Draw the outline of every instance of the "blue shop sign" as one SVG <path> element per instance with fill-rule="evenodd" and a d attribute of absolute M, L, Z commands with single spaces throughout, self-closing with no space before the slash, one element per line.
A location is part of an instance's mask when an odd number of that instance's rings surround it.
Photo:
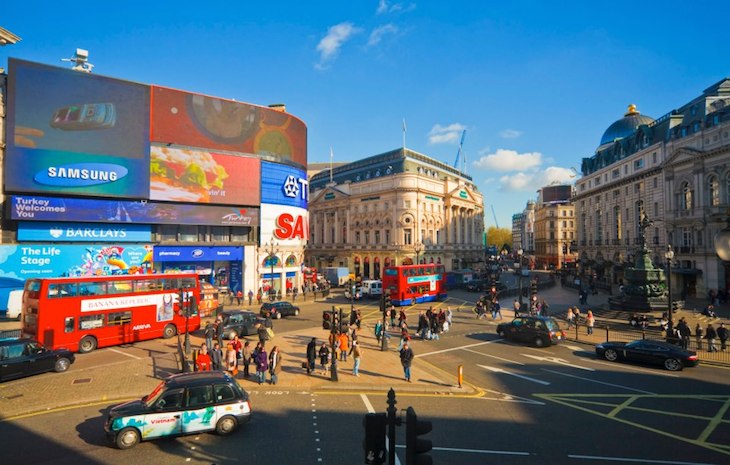
<path fill-rule="evenodd" d="M 308 204 L 309 184 L 307 177 L 306 172 L 288 165 L 262 161 L 261 164 L 261 203 L 266 203 L 298 207 L 306 209 Z"/>
<path fill-rule="evenodd" d="M 106 224 L 59 222 L 19 222 L 18 229 L 18 241 L 68 242 L 151 242 L 151 226 L 140 224 Z"/>
<path fill-rule="evenodd" d="M 243 247 L 231 247 L 223 246 L 219 247 L 211 246 L 202 246 L 198 247 L 192 246 L 155 246 L 153 250 L 153 261 L 160 262 L 187 262 L 210 261 L 241 261 L 243 258 Z"/>

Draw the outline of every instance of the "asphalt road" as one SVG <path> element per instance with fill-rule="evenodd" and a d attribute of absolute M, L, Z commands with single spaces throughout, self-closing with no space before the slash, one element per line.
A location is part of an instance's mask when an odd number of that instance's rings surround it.
<path fill-rule="evenodd" d="M 475 319 L 467 304 L 456 312 L 454 327 L 438 341 L 419 343 L 416 357 L 450 373 L 462 365 L 466 381 L 477 387 L 480 393 L 472 396 L 397 393 L 398 409 L 414 406 L 420 418 L 433 421 L 434 463 L 487 464 L 614 464 L 618 463 L 671 464 L 724 464 L 730 462 L 730 369 L 702 366 L 671 374 L 659 368 L 597 361 L 592 347 L 569 343 L 540 349 L 503 341 L 495 334 L 496 322 Z M 385 411 L 386 396 L 355 392 L 252 391 L 253 421 L 226 439 L 209 434 L 144 443 L 127 452 L 114 449 L 104 438 L 103 425 L 106 404 L 53 412 L 0 423 L 3 464 L 155 463 L 340 464 L 362 463 L 363 415 L 370 411 Z M 169 341 L 150 341 L 132 346 L 104 349 L 78 358 L 78 364 L 108 363 L 115 357 L 144 356 Z M 277 332 L 320 326 L 321 310 L 329 306 L 309 307 L 301 316 L 274 322 Z M 375 302 L 364 302 L 360 308 L 367 322 L 379 316 Z M 405 427 L 399 427 L 396 448 L 400 463 L 404 463 Z M 473 295 L 452 293 L 452 308 Z"/>

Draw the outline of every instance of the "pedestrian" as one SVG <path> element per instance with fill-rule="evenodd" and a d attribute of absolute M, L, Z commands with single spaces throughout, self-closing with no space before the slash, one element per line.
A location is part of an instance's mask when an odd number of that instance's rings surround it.
<path fill-rule="evenodd" d="M 399 351 L 402 349 L 403 345 L 407 343 L 410 339 L 410 337 L 407 324 L 404 323 L 401 327 L 401 336 L 399 345 L 398 350 Z"/>
<path fill-rule="evenodd" d="M 354 362 L 353 369 L 353 375 L 359 378 L 359 369 L 361 361 L 361 352 L 359 344 L 354 343 L 350 351 L 353 357 Z"/>
<path fill-rule="evenodd" d="M 717 346 L 716 348 L 715 342 L 717 338 L 717 333 L 715 329 L 711 323 L 709 323 L 705 331 L 705 338 L 707 339 L 708 347 L 708 352 L 714 352 L 718 351 Z"/>
<path fill-rule="evenodd" d="M 226 347 L 226 355 L 225 353 L 226 367 L 227 371 L 234 377 L 238 374 L 238 370 L 236 360 L 236 353 L 231 342 L 229 342 Z"/>
<path fill-rule="evenodd" d="M 330 351 L 325 342 L 323 342 L 319 350 L 320 363 L 321 365 L 323 375 L 326 375 L 328 370 L 328 365 L 330 361 L 331 356 Z"/>
<path fill-rule="evenodd" d="M 393 305 L 391 305 L 390 310 L 390 327 L 393 328 L 395 327 L 395 306 Z"/>
<path fill-rule="evenodd" d="M 268 368 L 268 358 L 267 353 L 265 349 L 265 344 L 261 343 L 256 354 L 255 358 L 257 379 L 260 386 L 265 382 L 266 372 Z"/>
<path fill-rule="evenodd" d="M 414 355 L 412 350 L 409 346 L 408 342 L 405 342 L 400 352 L 400 358 L 402 366 L 403 366 L 405 379 L 407 382 L 411 382 L 411 366 Z"/>
<path fill-rule="evenodd" d="M 404 309 L 401 309 L 399 313 L 399 318 L 398 325 L 401 326 L 406 323 L 407 317 Z"/>
<path fill-rule="evenodd" d="M 543 299 L 540 304 L 540 315 L 544 317 L 547 317 L 549 313 L 549 306 L 547 302 Z"/>
<path fill-rule="evenodd" d="M 498 315 L 499 316 L 499 320 L 503 320 L 501 313 L 501 306 L 498 300 L 495 300 L 492 305 L 492 317 L 494 321 Z"/>
<path fill-rule="evenodd" d="M 205 344 L 201 344 L 201 349 L 196 358 L 196 367 L 197 371 L 210 371 L 212 363 L 209 355 L 207 351 L 207 347 Z"/>
<path fill-rule="evenodd" d="M 212 341 L 215 335 L 215 329 L 213 325 L 210 321 L 208 321 L 205 326 L 204 331 L 205 342 L 208 348 L 213 346 Z"/>
<path fill-rule="evenodd" d="M 267 329 L 264 324 L 259 323 L 256 325 L 258 338 L 261 344 L 265 343 L 269 336 Z"/>
<path fill-rule="evenodd" d="M 568 329 L 570 329 L 574 323 L 574 320 L 575 316 L 573 312 L 573 308 L 572 307 L 568 307 L 567 314 L 566 318 L 568 326 Z"/>
<path fill-rule="evenodd" d="M 338 336 L 337 341 L 339 353 L 339 360 L 345 362 L 347 361 L 348 350 L 349 348 L 350 342 L 348 334 L 345 332 L 343 332 Z"/>
<path fill-rule="evenodd" d="M 679 323 L 677 325 L 677 329 L 679 333 L 680 341 L 680 345 L 683 349 L 687 350 L 689 345 L 689 341 L 691 336 L 691 331 L 685 319 L 686 318 L 681 318 Z"/>
<path fill-rule="evenodd" d="M 446 323 L 447 323 L 449 328 L 451 328 L 452 324 L 453 313 L 450 307 L 451 306 L 447 306 L 446 313 L 445 311 Z"/>
<path fill-rule="evenodd" d="M 239 289 L 236 294 L 237 305 L 240 306 L 241 306 L 242 302 L 243 294 L 241 290 Z"/>
<path fill-rule="evenodd" d="M 248 298 L 249 306 L 253 305 L 252 304 L 253 297 L 254 295 L 252 290 L 250 289 L 248 292 Z"/>
<path fill-rule="evenodd" d="M 217 342 L 213 344 L 213 348 L 209 353 L 211 360 L 212 365 L 212 369 L 219 371 L 223 370 L 223 354 L 219 344 Z"/>
<path fill-rule="evenodd" d="M 380 320 L 377 320 L 374 327 L 374 331 L 376 339 L 379 345 L 381 340 L 382 324 Z"/>
<path fill-rule="evenodd" d="M 241 351 L 244 371 L 244 378 L 249 378 L 250 374 L 250 365 L 253 359 L 253 354 L 251 348 L 251 343 L 249 340 L 245 340 Z"/>
<path fill-rule="evenodd" d="M 269 354 L 268 367 L 271 379 L 269 384 L 276 385 L 278 381 L 278 376 L 281 371 L 282 357 L 279 351 L 278 346 L 274 346 Z"/>
<path fill-rule="evenodd" d="M 595 319 L 593 315 L 591 309 L 587 310 L 586 319 L 587 333 L 588 335 L 592 335 L 595 322 Z"/>
<path fill-rule="evenodd" d="M 576 328 L 579 326 L 580 322 L 581 313 L 579 308 L 578 307 L 574 307 L 574 321 Z"/>
<path fill-rule="evenodd" d="M 514 318 L 519 317 L 521 304 L 520 303 L 518 300 L 519 299 L 514 299 L 513 304 Z"/>
<path fill-rule="evenodd" d="M 234 349 L 236 353 L 237 366 L 241 363 L 242 355 L 242 349 L 243 345 L 240 340 L 237 334 L 233 337 L 232 344 Z"/>
<path fill-rule="evenodd" d="M 721 344 L 720 348 L 721 352 L 726 350 L 726 344 L 728 337 L 728 333 L 727 328 L 726 328 L 724 323 L 720 323 L 720 324 L 716 332 Z"/>
<path fill-rule="evenodd" d="M 695 339 L 696 337 L 697 351 L 702 350 L 703 329 L 702 328 L 700 324 L 701 323 L 697 323 L 695 329 Z"/>
<path fill-rule="evenodd" d="M 317 355 L 317 343 L 316 338 L 312 338 L 308 344 L 306 350 L 306 366 L 307 374 L 310 375 L 314 372 L 315 367 L 315 363 Z"/>
<path fill-rule="evenodd" d="M 258 291 L 256 296 L 258 305 L 261 305 L 262 301 L 263 295 L 261 288 Z"/>

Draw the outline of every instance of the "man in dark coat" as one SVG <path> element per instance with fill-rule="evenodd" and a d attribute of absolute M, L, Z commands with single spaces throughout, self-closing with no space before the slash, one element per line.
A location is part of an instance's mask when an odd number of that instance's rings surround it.
<path fill-rule="evenodd" d="M 306 351 L 306 356 L 307 360 L 306 362 L 307 374 L 310 375 L 314 372 L 316 358 L 317 356 L 317 342 L 316 338 L 312 338 L 310 342 L 308 343 Z"/>
<path fill-rule="evenodd" d="M 412 361 L 414 357 L 414 354 L 412 350 L 409 346 L 408 342 L 405 342 L 400 352 L 400 359 L 404 370 L 404 374 L 406 381 L 411 382 L 411 374 L 410 370 Z"/>

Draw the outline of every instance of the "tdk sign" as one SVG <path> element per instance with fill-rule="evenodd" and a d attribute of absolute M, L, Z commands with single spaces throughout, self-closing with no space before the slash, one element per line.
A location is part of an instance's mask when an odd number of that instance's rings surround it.
<path fill-rule="evenodd" d="M 110 183 L 120 180 L 128 174 L 128 168 L 119 165 L 104 163 L 80 163 L 58 166 L 50 166 L 44 171 L 37 173 L 34 178 L 35 181 L 41 184 L 53 186 L 70 187 L 89 186 Z"/>
<path fill-rule="evenodd" d="M 292 198 L 300 198 L 305 201 L 309 200 L 308 199 L 308 180 L 294 176 L 295 175 L 289 175 L 286 179 L 283 185 L 283 191 L 285 196 Z"/>

